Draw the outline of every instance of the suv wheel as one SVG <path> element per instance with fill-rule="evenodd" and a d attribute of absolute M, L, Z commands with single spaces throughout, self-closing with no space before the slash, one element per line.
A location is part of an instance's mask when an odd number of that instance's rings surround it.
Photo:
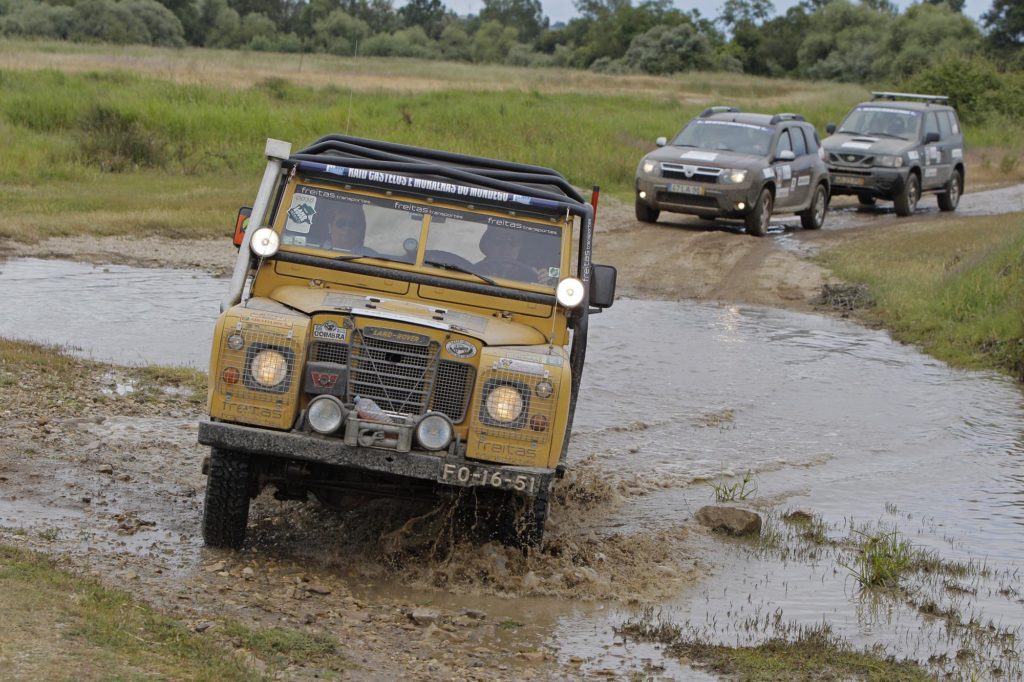
<path fill-rule="evenodd" d="M 638 198 L 635 199 L 635 214 L 638 221 L 649 223 L 655 223 L 659 216 L 660 210 L 652 208 Z"/>
<path fill-rule="evenodd" d="M 896 197 L 894 201 L 896 214 L 902 217 L 910 216 L 914 213 L 920 194 L 920 181 L 915 173 L 909 173 L 903 189 Z"/>
<path fill-rule="evenodd" d="M 759 236 L 764 236 L 767 232 L 773 208 L 773 200 L 771 192 L 768 187 L 763 188 L 753 209 L 745 218 L 745 223 L 748 234 Z"/>
<path fill-rule="evenodd" d="M 827 193 L 824 184 L 820 184 L 816 187 L 811 204 L 807 209 L 799 214 L 803 228 L 810 230 L 815 230 L 819 229 L 823 226 L 828 206 Z"/>
<path fill-rule="evenodd" d="M 938 194 L 938 204 L 941 211 L 954 211 L 957 207 L 962 193 L 963 181 L 960 170 L 954 170 L 944 192 Z"/>
<path fill-rule="evenodd" d="M 499 497 L 498 507 L 495 511 L 493 521 L 493 536 L 503 545 L 522 548 L 539 547 L 542 541 L 549 508 L 547 493 L 543 493 L 531 499 L 521 497 L 510 492 Z"/>
<path fill-rule="evenodd" d="M 205 546 L 237 549 L 242 546 L 245 537 L 250 503 L 249 493 L 251 478 L 250 462 L 248 457 L 235 452 L 213 448 L 211 452 L 203 515 L 203 535 Z"/>

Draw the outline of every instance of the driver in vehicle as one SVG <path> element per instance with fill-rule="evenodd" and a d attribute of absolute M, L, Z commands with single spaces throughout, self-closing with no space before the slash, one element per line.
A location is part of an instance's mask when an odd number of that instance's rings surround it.
<path fill-rule="evenodd" d="M 326 241 L 321 245 L 325 248 L 369 256 L 377 255 L 375 251 L 364 246 L 366 230 L 366 220 L 362 207 L 354 204 L 338 204 L 328 218 L 328 232 Z"/>
<path fill-rule="evenodd" d="M 478 247 L 485 257 L 474 265 L 474 271 L 480 274 L 533 283 L 551 284 L 553 279 L 557 281 L 557 277 L 552 277 L 550 268 L 537 266 L 534 259 L 526 256 L 537 255 L 524 252 L 524 241 L 527 235 L 514 230 L 491 225 L 483 234 Z"/>

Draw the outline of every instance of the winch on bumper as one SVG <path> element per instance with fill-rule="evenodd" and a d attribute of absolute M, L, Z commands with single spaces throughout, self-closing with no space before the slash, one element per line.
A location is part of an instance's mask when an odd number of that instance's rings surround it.
<path fill-rule="evenodd" d="M 530 497 L 546 493 L 556 472 L 550 469 L 504 465 L 491 465 L 467 459 L 453 451 L 430 452 L 411 450 L 405 452 L 347 444 L 346 440 L 301 432 L 283 432 L 219 422 L 202 422 L 199 426 L 199 443 L 252 456 L 265 456 L 318 463 L 358 470 L 428 481 L 447 486 L 478 487 L 512 491 Z"/>

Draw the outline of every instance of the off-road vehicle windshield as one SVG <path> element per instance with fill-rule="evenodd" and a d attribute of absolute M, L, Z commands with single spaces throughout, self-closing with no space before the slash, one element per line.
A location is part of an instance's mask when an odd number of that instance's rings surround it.
<path fill-rule="evenodd" d="M 463 208 L 424 205 L 401 200 L 384 199 L 360 193 L 334 190 L 305 184 L 298 186 L 292 197 L 282 235 L 282 246 L 328 250 L 340 260 L 359 257 L 374 258 L 424 267 L 434 271 L 451 271 L 477 275 L 485 281 L 496 278 L 553 288 L 561 278 L 561 226 L 474 212 Z"/>
<path fill-rule="evenodd" d="M 922 118 L 921 112 L 917 111 L 877 106 L 862 106 L 854 109 L 843 122 L 838 132 L 855 135 L 878 136 L 897 138 L 908 140 L 917 139 Z"/>
<path fill-rule="evenodd" d="M 769 127 L 737 122 L 698 119 L 693 121 L 685 127 L 672 143 L 675 146 L 686 146 L 710 150 L 727 151 L 760 156 L 766 155 L 769 150 L 773 131 Z"/>

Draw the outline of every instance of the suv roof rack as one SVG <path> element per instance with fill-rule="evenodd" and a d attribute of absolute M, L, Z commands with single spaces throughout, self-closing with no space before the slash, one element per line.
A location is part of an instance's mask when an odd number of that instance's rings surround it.
<path fill-rule="evenodd" d="M 352 170 L 385 172 L 442 178 L 463 185 L 471 185 L 488 190 L 482 193 L 490 203 L 528 205 L 546 209 L 559 208 L 563 210 L 569 205 L 577 208 L 587 203 L 573 186 L 558 172 L 550 168 L 337 134 L 322 137 L 309 146 L 291 155 L 289 161 L 300 170 L 335 176 L 358 177 Z M 445 193 L 444 184 L 451 184 L 452 194 L 465 194 L 451 183 L 433 183 L 430 190 Z M 508 198 L 501 198 L 500 193 L 508 194 Z"/>
<path fill-rule="evenodd" d="M 872 101 L 879 100 L 887 100 L 894 101 L 897 99 L 908 99 L 925 101 L 927 103 L 944 103 L 948 102 L 949 96 L 944 96 L 908 93 L 891 92 L 881 91 L 872 91 Z"/>
<path fill-rule="evenodd" d="M 699 116 L 701 118 L 706 118 L 712 115 L 722 113 L 740 113 L 740 109 L 732 106 L 712 106 L 705 109 Z"/>
<path fill-rule="evenodd" d="M 790 120 L 793 121 L 807 121 L 803 115 L 792 113 L 777 113 L 770 120 L 770 124 L 776 124 L 782 121 Z"/>

